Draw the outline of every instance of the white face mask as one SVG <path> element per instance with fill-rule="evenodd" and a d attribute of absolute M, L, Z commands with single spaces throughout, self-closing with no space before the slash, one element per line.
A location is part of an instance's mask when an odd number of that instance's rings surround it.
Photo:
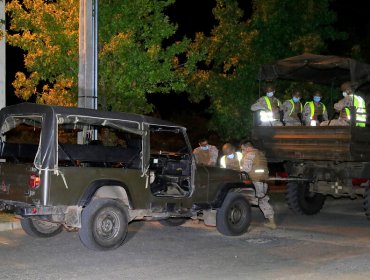
<path fill-rule="evenodd" d="M 268 97 L 272 97 L 274 94 L 273 90 L 272 92 L 267 92 L 266 95 Z"/>
<path fill-rule="evenodd" d="M 229 159 L 233 159 L 234 158 L 234 154 L 229 154 L 231 155 L 227 155 L 228 160 Z"/>
<path fill-rule="evenodd" d="M 347 97 L 348 96 L 347 92 L 343 91 L 343 93 L 342 91 L 343 97 Z"/>

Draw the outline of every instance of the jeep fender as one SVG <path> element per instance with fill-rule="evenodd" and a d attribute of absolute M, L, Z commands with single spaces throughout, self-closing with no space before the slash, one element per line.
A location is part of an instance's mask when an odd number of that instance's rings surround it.
<path fill-rule="evenodd" d="M 252 182 L 237 182 L 235 183 L 227 183 L 222 186 L 219 191 L 215 199 L 211 204 L 213 209 L 214 208 L 220 208 L 224 200 L 229 192 L 238 192 L 242 194 L 245 194 L 247 199 L 248 199 L 248 195 L 251 196 L 251 195 L 255 196 L 255 188 Z"/>
<path fill-rule="evenodd" d="M 93 197 L 100 198 L 109 198 L 116 199 L 121 201 L 127 205 L 127 207 L 131 208 L 131 199 L 130 194 L 127 187 L 123 182 L 115 180 L 96 180 L 89 185 L 84 192 L 79 201 L 78 206 L 85 206 L 90 203 Z"/>

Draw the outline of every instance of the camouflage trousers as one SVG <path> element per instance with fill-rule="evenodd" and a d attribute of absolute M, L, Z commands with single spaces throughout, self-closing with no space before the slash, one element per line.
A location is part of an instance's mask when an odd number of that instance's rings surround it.
<path fill-rule="evenodd" d="M 347 120 L 343 119 L 339 119 L 341 118 L 337 119 L 334 119 L 329 122 L 330 121 L 324 121 L 320 123 L 320 126 L 329 126 L 327 125 L 334 126 L 349 126 L 349 122 Z"/>
<path fill-rule="evenodd" d="M 258 205 L 266 219 L 272 219 L 274 216 L 274 211 L 272 207 L 269 202 L 270 197 L 266 194 L 267 192 L 268 186 L 266 183 L 253 181 L 256 191 L 256 196 L 258 199 Z"/>

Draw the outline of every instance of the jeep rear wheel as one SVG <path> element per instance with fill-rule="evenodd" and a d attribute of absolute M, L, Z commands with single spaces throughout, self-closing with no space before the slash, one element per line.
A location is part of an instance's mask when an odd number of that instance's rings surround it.
<path fill-rule="evenodd" d="M 82 213 L 82 226 L 79 232 L 80 239 L 87 248 L 95 250 L 108 250 L 118 248 L 124 241 L 127 235 L 128 221 L 126 211 L 123 205 L 119 201 L 111 199 L 96 199 L 86 206 Z"/>
<path fill-rule="evenodd" d="M 62 232 L 63 228 L 62 224 L 53 223 L 45 221 L 29 218 L 24 218 L 20 220 L 22 228 L 28 235 L 35 237 L 39 237 L 44 238 L 52 237 Z"/>
<path fill-rule="evenodd" d="M 287 183 L 287 191 L 286 198 L 289 208 L 294 212 L 298 214 L 302 214 L 311 215 L 317 214 L 322 208 L 324 204 L 326 198 L 323 194 L 314 193 L 309 191 L 309 184 L 307 183 L 292 182 Z"/>
<path fill-rule="evenodd" d="M 249 226 L 251 222 L 251 208 L 249 203 L 243 195 L 236 193 L 229 193 L 226 197 L 221 207 L 217 210 L 216 219 L 216 225 L 217 229 L 221 234 L 229 236 L 236 236 L 241 235 L 247 231 Z"/>
<path fill-rule="evenodd" d="M 369 219 L 370 221 L 370 189 L 368 186 L 365 191 L 364 198 L 364 208 L 365 214 L 368 220 Z"/>

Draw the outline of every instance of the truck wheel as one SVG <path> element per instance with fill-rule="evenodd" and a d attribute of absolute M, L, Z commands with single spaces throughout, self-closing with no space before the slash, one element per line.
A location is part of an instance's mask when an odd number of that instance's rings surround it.
<path fill-rule="evenodd" d="M 24 218 L 20 220 L 22 228 L 28 235 L 29 235 L 33 237 L 38 237 L 45 238 L 52 237 L 62 232 L 63 228 L 63 225 L 35 219 L 29 218 Z"/>
<path fill-rule="evenodd" d="M 364 206 L 365 214 L 368 220 L 369 219 L 370 221 L 370 189 L 368 186 L 365 191 L 364 200 Z"/>
<path fill-rule="evenodd" d="M 286 197 L 289 208 L 294 212 L 298 214 L 303 214 L 310 215 L 317 214 L 322 208 L 324 204 L 326 198 L 323 194 L 313 193 L 309 191 L 309 184 L 307 183 L 289 182 L 287 185 L 287 192 Z"/>
<path fill-rule="evenodd" d="M 236 236 L 241 235 L 247 231 L 249 226 L 251 222 L 251 208 L 249 203 L 244 196 L 240 194 L 230 192 L 226 197 L 221 207 L 217 210 L 216 219 L 216 225 L 217 229 L 221 234 L 229 236 Z"/>
<path fill-rule="evenodd" d="M 124 241 L 127 235 L 128 223 L 127 215 L 123 205 L 119 201 L 111 199 L 96 199 L 89 203 L 83 210 L 81 220 L 82 225 L 79 231 L 79 236 L 81 241 L 87 248 L 98 251 L 115 249 L 119 247 Z"/>
<path fill-rule="evenodd" d="M 165 226 L 180 226 L 186 222 L 188 220 L 185 218 L 169 218 L 167 219 L 159 220 L 160 224 L 164 225 Z"/>

